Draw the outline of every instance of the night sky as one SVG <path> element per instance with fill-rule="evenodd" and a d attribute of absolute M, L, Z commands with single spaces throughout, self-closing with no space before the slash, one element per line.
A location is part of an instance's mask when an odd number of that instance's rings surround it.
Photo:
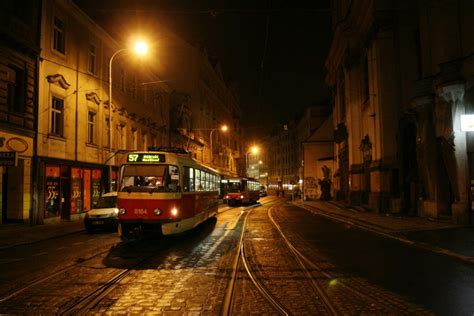
<path fill-rule="evenodd" d="M 237 82 L 239 88 L 241 105 L 243 111 L 242 126 L 247 137 L 259 137 L 267 134 L 270 129 L 281 122 L 291 119 L 306 107 L 315 104 L 327 103 L 330 93 L 324 82 L 325 73 L 324 62 L 328 52 L 331 38 L 331 24 L 328 0 L 318 1 L 292 1 L 276 0 L 270 1 L 194 0 L 169 0 L 165 1 L 151 0 L 132 1 L 116 0 L 74 0 L 78 5 L 117 38 L 138 26 L 144 28 L 149 20 L 157 20 L 163 25 L 189 42 L 204 44 L 210 53 L 221 61 L 221 66 L 225 79 Z"/>

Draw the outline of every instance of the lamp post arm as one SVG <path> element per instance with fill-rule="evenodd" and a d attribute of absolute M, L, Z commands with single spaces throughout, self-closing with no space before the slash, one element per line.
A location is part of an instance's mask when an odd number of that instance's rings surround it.
<path fill-rule="evenodd" d="M 114 52 L 110 58 L 109 63 L 109 107 L 108 111 L 109 121 L 109 150 L 111 154 L 111 156 L 103 163 L 106 164 L 112 158 L 116 155 L 116 153 L 114 154 L 112 150 L 113 133 L 112 110 L 112 75 L 112 66 L 115 56 L 124 51 L 128 50 L 128 48 L 124 48 L 118 50 Z M 109 169 L 109 190 L 112 191 L 112 167 L 110 164 Z"/>

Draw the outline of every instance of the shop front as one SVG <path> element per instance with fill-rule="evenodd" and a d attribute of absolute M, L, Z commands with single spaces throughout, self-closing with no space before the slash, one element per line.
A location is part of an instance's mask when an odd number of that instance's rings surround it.
<path fill-rule="evenodd" d="M 42 168 L 44 176 L 44 189 L 42 195 L 44 198 L 43 208 L 40 212 L 43 216 L 45 222 L 52 222 L 60 220 L 77 220 L 82 218 L 84 214 L 94 207 L 106 186 L 104 179 L 105 174 L 103 166 L 92 165 L 71 165 L 66 163 L 42 162 Z M 116 182 L 118 172 L 114 171 L 111 178 Z"/>
<path fill-rule="evenodd" d="M 22 135 L 0 131 L 0 221 L 2 224 L 17 223 L 27 223 L 30 221 L 31 201 L 31 169 L 33 149 L 33 138 Z"/>

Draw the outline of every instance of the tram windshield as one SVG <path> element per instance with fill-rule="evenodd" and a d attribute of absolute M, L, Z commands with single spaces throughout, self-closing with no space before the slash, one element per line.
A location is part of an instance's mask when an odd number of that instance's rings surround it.
<path fill-rule="evenodd" d="M 179 169 L 176 165 L 169 165 L 161 164 L 159 165 L 125 165 L 122 170 L 121 191 L 132 192 L 180 192 Z"/>
<path fill-rule="evenodd" d="M 230 181 L 227 183 L 226 190 L 229 193 L 236 193 L 241 192 L 241 187 L 242 187 L 240 182 L 234 182 Z"/>

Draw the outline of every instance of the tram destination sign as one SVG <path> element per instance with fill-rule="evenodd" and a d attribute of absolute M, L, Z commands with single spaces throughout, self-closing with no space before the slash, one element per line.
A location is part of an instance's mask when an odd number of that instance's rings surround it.
<path fill-rule="evenodd" d="M 163 154 L 157 154 L 137 153 L 129 153 L 127 157 L 127 162 L 133 163 L 142 162 L 154 163 L 159 162 L 165 162 L 165 155 Z"/>
<path fill-rule="evenodd" d="M 17 152 L 12 152 L 0 152 L 0 166 L 17 166 Z"/>

